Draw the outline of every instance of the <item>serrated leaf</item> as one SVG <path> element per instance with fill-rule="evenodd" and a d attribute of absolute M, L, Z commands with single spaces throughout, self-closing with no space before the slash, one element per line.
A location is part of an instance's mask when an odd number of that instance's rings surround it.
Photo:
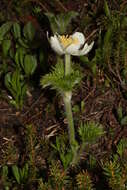
<path fill-rule="evenodd" d="M 34 39 L 35 33 L 35 28 L 32 23 L 33 22 L 28 22 L 24 27 L 23 33 L 24 33 L 25 38 L 29 40 L 30 41 L 32 41 Z"/>
<path fill-rule="evenodd" d="M 85 143 L 94 143 L 97 139 L 98 138 L 104 134 L 104 130 L 103 130 L 102 126 L 97 123 L 91 122 L 89 122 L 83 125 L 82 123 L 78 131 L 80 136 L 81 136 L 82 142 Z"/>
<path fill-rule="evenodd" d="M 70 75 L 65 76 L 64 71 L 64 65 L 62 61 L 61 59 L 61 61 L 57 63 L 55 67 L 52 68 L 52 72 L 43 76 L 41 80 L 41 84 L 43 87 L 44 88 L 48 86 L 51 86 L 52 89 L 55 89 L 59 91 L 57 92 L 63 92 L 61 93 L 72 90 L 75 85 L 79 83 L 82 77 L 82 74 L 77 70 L 72 69 L 72 71 Z"/>

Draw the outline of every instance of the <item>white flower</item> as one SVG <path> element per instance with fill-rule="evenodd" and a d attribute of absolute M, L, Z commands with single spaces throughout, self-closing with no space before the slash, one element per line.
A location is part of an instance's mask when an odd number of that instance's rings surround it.
<path fill-rule="evenodd" d="M 50 37 L 49 40 L 50 43 L 53 50 L 60 55 L 67 54 L 69 54 L 75 56 L 80 56 L 85 55 L 92 49 L 94 42 L 92 42 L 89 46 L 86 42 L 85 44 L 85 36 L 82 34 L 84 33 L 76 32 L 74 34 L 69 36 L 68 35 L 64 36 L 66 35 L 61 35 L 55 34 L 55 35 Z"/>

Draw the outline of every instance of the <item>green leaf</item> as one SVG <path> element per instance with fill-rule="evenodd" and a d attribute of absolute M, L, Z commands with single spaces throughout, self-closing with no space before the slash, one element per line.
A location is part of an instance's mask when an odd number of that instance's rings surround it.
<path fill-rule="evenodd" d="M 118 118 L 120 122 L 123 116 L 122 109 L 122 108 L 120 105 L 117 110 Z"/>
<path fill-rule="evenodd" d="M 124 16 L 124 17 L 121 22 L 121 28 L 124 29 L 127 27 L 127 16 Z"/>
<path fill-rule="evenodd" d="M 62 162 L 64 169 L 68 169 L 67 168 L 71 162 L 72 160 L 73 154 L 71 149 L 67 147 L 66 142 L 67 144 L 66 140 L 67 142 L 67 138 L 66 134 L 62 135 L 61 135 L 57 137 L 56 136 L 56 141 L 55 145 L 53 144 L 52 143 L 52 147 L 59 152 L 60 158 Z"/>
<path fill-rule="evenodd" d="M 81 102 L 81 112 L 83 113 L 85 110 L 85 103 L 83 99 Z"/>
<path fill-rule="evenodd" d="M 15 61 L 18 66 L 22 65 L 20 66 L 24 67 L 24 58 L 26 53 L 26 49 L 21 47 L 17 49 L 15 56 Z"/>
<path fill-rule="evenodd" d="M 123 154 L 127 147 L 127 139 L 122 138 L 117 146 L 117 151 L 120 156 L 121 156 L 121 160 L 122 158 Z"/>
<path fill-rule="evenodd" d="M 12 79 L 11 77 L 12 82 L 11 80 L 13 87 L 13 91 L 14 89 L 16 93 L 17 90 L 17 93 L 20 93 L 20 82 L 19 84 L 20 78 L 20 74 L 18 70 L 16 70 L 12 75 Z"/>
<path fill-rule="evenodd" d="M 37 60 L 35 56 L 31 55 L 25 55 L 24 64 L 24 70 L 27 76 L 32 75 L 34 72 L 37 66 Z"/>
<path fill-rule="evenodd" d="M 19 170 L 20 174 L 21 182 L 24 183 L 25 183 L 25 182 L 28 177 L 28 170 L 29 168 L 27 163 L 26 163 L 23 168 Z"/>
<path fill-rule="evenodd" d="M 18 37 L 18 41 L 21 46 L 25 48 L 29 48 L 29 47 L 26 42 L 25 39 L 19 38 Z"/>
<path fill-rule="evenodd" d="M 83 125 L 82 123 L 78 131 L 80 136 L 81 136 L 82 142 L 85 143 L 92 143 L 96 142 L 97 139 L 103 135 L 104 135 L 104 131 L 102 127 L 102 126 L 97 123 L 91 122 L 89 122 Z"/>
<path fill-rule="evenodd" d="M 2 41 L 3 40 L 6 33 L 9 32 L 10 28 L 11 30 L 12 22 L 7 22 L 3 24 L 0 28 L 0 41 Z"/>
<path fill-rule="evenodd" d="M 24 167 L 23 168 L 23 178 L 25 181 L 28 177 L 28 173 L 29 167 L 27 163 L 26 163 Z"/>
<path fill-rule="evenodd" d="M 61 13 L 60 16 L 57 17 L 59 22 L 61 23 L 61 27 L 60 25 L 61 29 L 60 28 L 61 32 L 61 33 L 65 33 L 67 29 L 67 28 L 71 22 L 72 20 L 73 19 L 78 16 L 78 13 L 74 11 L 69 11 L 71 12 L 67 12 L 66 14 Z"/>
<path fill-rule="evenodd" d="M 3 55 L 6 57 L 11 46 L 11 40 L 3 40 L 2 45 Z"/>
<path fill-rule="evenodd" d="M 87 65 L 89 65 L 90 61 L 89 61 L 88 57 L 84 56 L 80 56 L 79 58 L 81 62 L 82 62 Z"/>
<path fill-rule="evenodd" d="M 111 26 L 109 26 L 105 34 L 104 39 L 103 50 L 103 54 L 104 60 L 107 60 L 108 57 L 110 57 L 112 50 L 111 52 L 112 47 L 111 38 L 112 40 L 113 31 L 113 27 Z"/>
<path fill-rule="evenodd" d="M 74 105 L 72 109 L 73 113 L 79 113 L 80 111 L 80 109 L 79 105 Z"/>
<path fill-rule="evenodd" d="M 121 121 L 121 125 L 127 125 L 127 116 L 123 117 L 123 119 Z"/>
<path fill-rule="evenodd" d="M 26 53 L 26 49 L 22 48 L 19 48 L 19 60 L 22 67 L 23 67 L 24 63 L 24 58 Z"/>
<path fill-rule="evenodd" d="M 13 32 L 15 39 L 20 38 L 21 38 L 21 28 L 19 23 L 15 22 L 14 24 L 13 22 Z"/>
<path fill-rule="evenodd" d="M 9 190 L 10 188 L 7 186 L 5 186 L 5 190 Z"/>
<path fill-rule="evenodd" d="M 41 82 L 41 84 L 43 87 L 44 88 L 48 86 L 51 86 L 52 89 L 54 89 L 58 90 L 59 93 L 62 93 L 67 91 L 71 91 L 76 84 L 77 84 L 81 81 L 82 75 L 78 70 L 74 70 L 73 67 L 71 73 L 72 74 L 65 76 L 64 71 L 64 64 L 62 60 L 59 60 L 55 67 L 53 67 L 51 73 L 47 74 L 46 75 L 42 77 Z"/>
<path fill-rule="evenodd" d="M 113 181 L 113 179 L 116 184 L 114 184 L 119 186 L 120 184 L 119 185 L 119 180 L 118 179 L 121 173 L 120 170 L 120 162 L 119 164 L 116 160 L 110 161 L 112 160 L 109 161 L 104 163 L 102 167 L 103 167 L 104 173 L 106 176 L 107 177 L 112 181 Z M 118 185 L 117 183 L 118 181 Z M 112 175 L 113 174 L 115 175 Z"/>
<path fill-rule="evenodd" d="M 53 32 L 53 33 L 57 33 L 56 32 L 60 34 L 65 34 L 67 30 L 67 28 L 69 25 L 72 19 L 76 17 L 78 14 L 77 12 L 71 11 L 65 14 L 64 13 L 58 14 L 56 17 L 54 14 L 50 13 L 51 12 L 44 14 L 48 17 L 51 27 L 51 28 Z"/>
<path fill-rule="evenodd" d="M 107 32 L 105 33 L 104 40 L 104 48 L 105 48 L 109 45 L 112 35 L 113 30 L 112 26 L 109 26 Z"/>
<path fill-rule="evenodd" d="M 2 176 L 7 177 L 8 175 L 8 165 L 7 167 L 6 165 L 2 167 Z"/>
<path fill-rule="evenodd" d="M 57 32 L 58 32 L 59 34 L 57 21 L 54 14 L 49 12 L 44 14 L 48 17 L 51 27 L 51 28 L 54 34 Z"/>
<path fill-rule="evenodd" d="M 24 26 L 24 30 L 23 30 L 25 38 L 29 40 L 30 41 L 32 41 L 34 39 L 35 33 L 35 28 L 32 23 L 33 22 L 29 22 Z"/>
<path fill-rule="evenodd" d="M 22 76 L 20 72 L 20 70 L 16 69 L 17 70 L 13 73 L 10 72 L 5 75 L 5 85 L 11 93 L 14 99 L 15 100 L 10 101 L 18 108 L 20 107 L 20 109 L 23 105 L 23 99 L 26 93 L 26 86 Z"/>
<path fill-rule="evenodd" d="M 77 174 L 76 178 L 77 184 L 79 190 L 93 190 L 93 185 L 90 174 L 86 171 L 88 170 L 84 171 L 83 169 L 83 171 L 78 174 Z"/>
<path fill-rule="evenodd" d="M 107 1 L 105 0 L 104 3 L 104 9 L 106 16 L 110 18 L 110 12 Z"/>
<path fill-rule="evenodd" d="M 67 28 L 74 17 L 75 18 L 78 14 L 79 13 L 72 11 L 69 12 L 65 14 L 61 13 L 59 16 L 58 14 L 56 18 L 57 20 L 57 24 L 59 29 L 59 33 L 61 34 L 65 34 L 67 30 Z"/>
<path fill-rule="evenodd" d="M 15 56 L 15 54 L 14 49 L 12 48 L 10 49 L 9 50 L 9 55 L 13 60 Z"/>
<path fill-rule="evenodd" d="M 11 73 L 10 72 L 6 74 L 5 77 L 5 86 L 8 88 L 10 88 L 11 78 Z"/>
<path fill-rule="evenodd" d="M 20 179 L 19 168 L 15 165 L 12 166 L 12 171 L 15 178 L 18 184 L 20 184 Z"/>
<path fill-rule="evenodd" d="M 19 50 L 17 50 L 15 56 L 15 61 L 18 67 L 20 67 L 19 52 Z"/>

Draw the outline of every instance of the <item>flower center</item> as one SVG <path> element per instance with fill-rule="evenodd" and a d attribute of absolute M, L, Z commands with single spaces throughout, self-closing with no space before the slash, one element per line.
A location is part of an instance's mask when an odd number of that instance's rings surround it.
<path fill-rule="evenodd" d="M 75 44 L 75 45 L 79 43 L 79 42 L 78 38 L 74 37 L 76 38 L 72 38 L 72 36 L 65 35 L 67 36 L 63 35 L 59 37 L 60 42 L 64 48 L 67 48 L 69 45 L 74 44 Z"/>

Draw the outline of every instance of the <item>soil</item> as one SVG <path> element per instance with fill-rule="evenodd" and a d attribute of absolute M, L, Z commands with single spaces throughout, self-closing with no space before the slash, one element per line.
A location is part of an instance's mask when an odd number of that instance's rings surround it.
<path fill-rule="evenodd" d="M 24 105 L 23 110 L 16 110 L 7 100 L 3 99 L 0 100 L 0 165 L 7 164 L 13 164 L 22 160 L 26 155 L 24 144 L 25 137 L 26 133 L 26 127 L 31 124 L 38 139 L 44 138 L 51 139 L 59 133 L 60 133 L 67 128 L 67 124 L 66 119 L 64 114 L 64 110 L 63 103 L 60 97 L 56 96 L 54 92 L 49 90 L 45 90 L 36 89 L 26 98 L 27 100 Z M 121 128 L 120 124 L 118 120 L 117 110 L 119 105 L 120 105 L 126 109 L 127 105 L 127 100 L 123 98 L 122 94 L 116 89 L 106 88 L 108 89 L 103 90 L 99 87 L 92 87 L 89 83 L 85 81 L 81 85 L 74 93 L 72 101 L 73 108 L 76 104 L 80 106 L 81 101 L 84 101 L 85 106 L 83 112 L 74 113 L 74 118 L 78 118 L 76 120 L 80 120 L 84 122 L 91 121 L 95 121 L 101 123 L 105 128 L 107 134 L 105 138 L 100 140 L 100 150 L 95 147 L 95 151 L 98 156 L 103 156 L 103 152 L 107 154 L 117 145 L 120 139 L 127 136 L 127 131 L 126 127 Z M 16 148 L 12 151 L 16 152 L 11 154 L 7 150 L 7 148 L 11 150 L 15 147 Z M 76 127 L 78 127 L 78 121 Z M 43 158 L 38 158 L 43 160 Z"/>

